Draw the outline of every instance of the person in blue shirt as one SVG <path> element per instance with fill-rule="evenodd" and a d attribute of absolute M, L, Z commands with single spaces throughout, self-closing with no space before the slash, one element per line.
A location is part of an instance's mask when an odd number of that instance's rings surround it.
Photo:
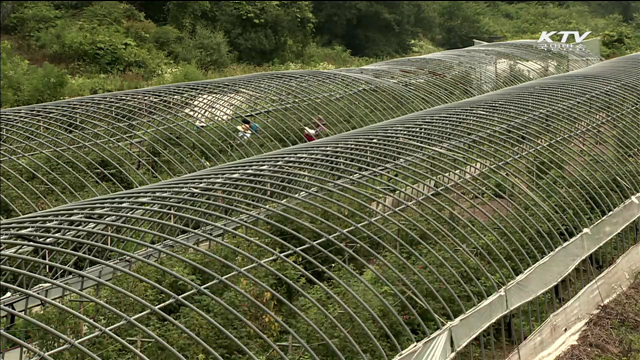
<path fill-rule="evenodd" d="M 248 125 L 251 132 L 255 134 L 259 134 L 260 128 L 260 127 L 258 124 L 254 123 L 247 119 L 243 119 L 242 122 L 244 125 Z"/>

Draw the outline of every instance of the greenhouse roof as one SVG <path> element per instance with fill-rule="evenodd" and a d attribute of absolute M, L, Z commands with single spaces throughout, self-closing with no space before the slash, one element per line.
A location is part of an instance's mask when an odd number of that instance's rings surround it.
<path fill-rule="evenodd" d="M 4 325 L 13 317 L 32 330 L 28 340 L 2 330 L 3 337 L 44 358 L 84 355 L 91 358 L 199 358 L 391 358 L 417 352 L 445 357 L 469 345 L 490 317 L 509 316 L 505 295 L 517 306 L 537 299 L 572 261 L 560 261 L 544 276 L 522 277 L 551 255 L 564 254 L 573 260 L 586 257 L 560 249 L 597 249 L 613 235 L 620 236 L 613 246 L 602 247 L 618 253 L 638 242 L 640 175 L 640 53 L 395 118 L 308 143 L 259 154 L 141 187 L 111 193 L 2 221 L 1 287 L 12 294 L 0 301 Z M 312 76 L 340 78 L 340 73 L 300 73 L 302 80 Z M 536 318 L 535 307 L 529 307 L 529 325 Z M 598 224 L 609 217 L 615 220 L 601 229 Z M 610 257 L 601 258 L 597 265 L 606 267 Z M 365 67 L 367 72 L 394 65 Z M 544 314 L 538 299 L 537 318 Z M 142 349 L 136 341 L 148 341 Z M 390 92 L 379 96 L 391 100 Z"/>

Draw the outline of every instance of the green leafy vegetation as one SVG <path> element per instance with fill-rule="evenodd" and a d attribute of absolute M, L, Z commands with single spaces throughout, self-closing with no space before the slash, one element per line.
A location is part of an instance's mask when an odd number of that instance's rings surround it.
<path fill-rule="evenodd" d="M 517 174 L 527 186 L 518 186 L 513 178 L 501 178 L 507 188 L 495 188 L 495 182 L 506 169 L 491 170 L 452 189 L 427 196 L 414 206 L 375 222 L 368 222 L 375 213 L 366 203 L 357 203 L 346 195 L 363 198 L 353 190 L 380 187 L 381 178 L 339 189 L 345 194 L 323 192 L 326 197 L 294 202 L 296 208 L 283 209 L 283 214 L 268 214 L 260 221 L 251 221 L 217 238 L 210 248 L 200 251 L 174 250 L 193 264 L 168 256 L 161 258 L 156 265 L 139 263 L 133 270 L 154 283 L 143 282 L 124 273 L 111 280 L 114 285 L 152 304 L 160 304 L 172 298 L 161 287 L 179 296 L 193 289 L 191 282 L 199 285 L 210 284 L 208 291 L 186 295 L 186 300 L 242 341 L 252 353 L 271 358 L 269 345 L 239 319 L 244 318 L 273 342 L 288 343 L 289 333 L 282 324 L 289 326 L 307 342 L 321 358 L 335 358 L 332 348 L 299 315 L 304 315 L 332 339 L 332 344 L 347 358 L 359 358 L 358 354 L 336 324 L 345 329 L 371 359 L 383 356 L 369 337 L 384 345 L 382 351 L 390 358 L 399 351 L 389 339 L 386 328 L 404 349 L 412 343 L 410 335 L 420 339 L 438 328 L 440 321 L 452 320 L 522 272 L 527 267 L 582 230 L 583 223 L 574 219 L 595 219 L 608 213 L 612 209 L 600 203 L 580 182 L 592 181 L 605 194 L 628 193 L 626 186 L 615 180 L 628 171 L 638 171 L 633 163 L 612 170 L 604 166 L 606 157 L 589 150 L 581 152 L 585 163 L 567 165 L 536 151 L 507 166 L 511 176 Z M 176 302 L 162 308 L 167 317 L 148 315 L 136 319 L 187 358 L 206 358 L 207 350 L 171 322 L 177 320 L 225 358 L 249 358 L 237 344 L 184 303 Z M 113 229 L 111 247 L 131 251 L 141 248 L 125 240 L 115 241 L 117 235 L 155 244 L 190 232 L 122 217 L 122 223 L 138 226 L 130 229 Z M 74 339 L 98 329 L 49 305 L 45 310 L 31 315 Z M 591 265 L 601 268 L 611 263 L 614 253 L 620 254 L 638 241 L 638 225 L 634 224 L 594 254 Z M 147 307 L 118 290 L 102 286 L 100 293 L 89 293 L 130 316 L 143 312 Z M 123 318 L 96 303 L 80 304 L 66 300 L 61 303 L 106 327 L 119 323 Z M 305 244 L 301 237 L 318 242 L 316 246 L 282 256 L 262 266 L 228 277 L 229 283 L 214 282 L 218 276 L 232 273 L 233 269 L 221 260 L 242 268 L 254 262 L 240 251 L 259 259 L 270 258 L 272 251 L 280 253 Z M 130 351 L 104 334 L 82 343 L 105 359 L 117 359 L 128 356 Z M 11 331 L 48 351 L 65 343 L 44 332 L 17 323 Z M 465 212 L 478 212 L 490 191 L 499 191 L 513 203 L 511 207 L 491 212 L 488 218 L 465 216 Z M 543 306 L 538 306 L 536 315 L 518 324 L 522 327 L 538 326 L 557 305 L 548 293 Z M 424 171 L 446 165 L 445 159 L 435 158 L 432 163 L 419 163 L 399 179 L 406 181 Z M 144 354 L 151 358 L 174 359 L 161 345 L 154 343 L 144 348 Z M 171 222 L 195 229 L 204 225 L 188 220 L 184 210 L 174 212 Z M 115 334 L 122 338 L 134 338 L 142 334 L 132 324 L 117 327 Z M 57 354 L 60 359 L 74 359 L 81 355 L 75 349 Z M 563 141 L 550 147 L 558 151 L 576 145 Z M 348 229 L 353 223 L 365 223 L 359 229 L 340 234 L 340 229 Z M 241 316 L 233 315 L 211 296 L 223 301 Z M 392 289 L 405 288 L 416 297 L 395 293 Z M 168 222 L 169 217 L 149 211 L 148 215 Z M 64 258 L 64 253 L 51 252 L 52 262 Z M 476 151 L 495 157 L 496 152 L 478 147 Z M 183 279 L 167 274 L 159 265 L 180 274 Z M 99 257 L 104 248 L 91 248 L 92 256 Z M 458 194 L 473 203 L 462 204 L 455 198 Z M 571 176 L 560 176 L 567 167 L 573 167 Z M 79 270 L 85 267 L 83 259 L 72 265 Z M 547 171 L 538 173 L 537 163 L 543 163 Z M 295 348 L 294 357 L 304 355 L 303 349 Z M 522 206 L 535 200 L 538 208 Z M 516 337 L 507 332 L 507 342 L 513 342 Z M 349 217 L 343 211 L 345 206 L 353 210 Z M 493 329 L 496 340 L 500 340 L 499 329 Z M 567 280 L 577 289 L 579 280 Z M 215 214 L 201 219 L 215 221 Z M 263 309 L 269 309 L 277 318 L 267 314 Z M 315 175 L 329 177 L 320 170 Z M 505 151 L 509 146 L 496 144 Z M 216 197 L 203 195 L 213 202 Z M 324 234 L 334 235 L 330 241 Z"/>
<path fill-rule="evenodd" d="M 312 1 L 157 2 L 131 1 L 126 2 L 66 1 L 22 2 L 6 1 L 1 4 L 2 15 L 2 109 L 74 97 L 171 83 L 223 77 L 259 72 L 298 69 L 325 69 L 359 66 L 387 58 L 414 55 L 472 45 L 472 39 L 488 40 L 537 39 L 542 31 L 566 30 L 587 31 L 602 39 L 602 54 L 607 59 L 640 50 L 640 7 L 637 2 L 624 1 L 620 2 L 376 2 L 362 1 L 334 2 Z"/>
<path fill-rule="evenodd" d="M 302 131 L 312 117 L 322 113 L 331 124 L 329 128 L 332 133 L 340 133 L 494 90 L 531 80 L 537 76 L 508 65 L 496 73 L 490 82 L 472 65 L 461 67 L 453 62 L 439 61 L 438 88 L 429 84 L 430 73 L 405 75 L 396 86 L 354 78 L 343 73 L 282 74 L 276 79 L 270 79 L 266 74 L 253 84 L 242 78 L 207 83 L 206 94 L 216 97 L 226 96 L 228 88 L 234 89 L 238 103 L 225 109 L 229 115 L 229 119 L 208 121 L 208 125 L 201 128 L 195 125 L 191 112 L 200 97 L 178 86 L 170 106 L 161 105 L 168 99 L 166 95 L 150 92 L 144 102 L 131 98 L 130 108 L 124 109 L 118 104 L 106 102 L 99 111 L 84 111 L 81 102 L 54 116 L 45 116 L 33 121 L 17 121 L 7 127 L 3 164 L 3 179 L 7 185 L 3 188 L 2 195 L 7 205 L 0 210 L 0 215 L 6 219 L 113 192 L 154 183 L 232 161 L 305 142 Z M 263 127 L 264 132 L 238 143 L 235 125 L 245 119 L 250 119 Z M 170 76 L 187 80 L 200 80 L 197 69 L 191 66 L 175 70 Z M 94 87 L 102 85 L 101 77 L 72 82 L 74 87 L 86 94 Z M 262 91 L 279 85 L 278 91 L 249 99 L 243 95 Z M 553 54 L 548 63 L 565 63 L 566 53 L 558 52 Z M 20 119 L 19 114 L 10 109 L 2 114 L 9 119 Z M 305 92 L 296 91 L 298 80 L 304 80 Z M 411 45 L 417 47 L 429 46 L 417 40 Z M 95 104 L 91 98 L 78 100 L 86 104 Z M 220 107 L 205 107 L 200 110 L 219 111 Z M 103 80 L 117 81 L 112 75 Z M 33 142 L 33 135 L 43 140 Z M 139 146 L 132 148 L 134 141 L 139 141 Z M 417 75 L 416 81 L 406 81 Z"/>
<path fill-rule="evenodd" d="M 319 245 L 292 253 L 208 287 L 208 291 L 184 296 L 195 308 L 176 302 L 161 308 L 166 317 L 150 314 L 136 319 L 189 359 L 207 359 L 207 350 L 175 325 L 177 320 L 224 358 L 249 359 L 238 345 L 201 315 L 206 314 L 263 358 L 276 358 L 267 343 L 239 319 L 244 318 L 272 342 L 290 342 L 284 323 L 315 349 L 320 358 L 334 358 L 333 345 L 348 359 L 360 356 L 348 340 L 355 338 L 368 358 L 382 358 L 378 343 L 388 358 L 399 352 L 392 339 L 403 349 L 465 311 L 607 212 L 634 189 L 620 180 L 637 173 L 637 145 L 628 143 L 633 119 L 622 116 L 608 129 L 595 129 L 581 141 L 608 146 L 578 149 L 578 140 L 564 138 L 545 147 L 559 153 L 570 150 L 584 161 L 571 164 L 540 150 L 530 151 L 519 160 L 428 196 L 411 208 L 395 211 L 375 223 L 367 222 L 380 213 L 368 203 L 355 200 L 389 182 L 390 173 L 375 172 L 336 191 L 319 191 L 307 201 L 288 201 L 293 206 L 233 228 L 202 252 L 175 249 L 193 264 L 166 255 L 156 265 L 139 263 L 132 270 L 150 280 L 145 282 L 124 273 L 114 277 L 112 284 L 155 306 L 200 286 L 233 272 L 231 265 L 243 268 L 255 262 L 240 252 L 262 259 L 304 244 L 302 237 Z M 549 3 L 471 3 L 347 2 L 331 4 L 320 2 L 50 2 L 28 3 L 2 2 L 2 107 L 10 107 L 133 88 L 274 70 L 319 69 L 364 65 L 378 57 L 404 56 L 469 45 L 470 39 L 501 35 L 508 39 L 537 38 L 542 30 L 582 30 L 602 36 L 604 55 L 614 57 L 638 50 L 638 16 L 633 16 L 634 3 L 619 7 L 561 2 Z M 65 197 L 90 198 L 92 191 L 107 194 L 175 176 L 158 165 L 181 159 L 186 174 L 209 166 L 208 162 L 232 160 L 232 148 L 214 141 L 214 126 L 203 130 L 207 135 L 175 128 L 149 133 L 149 144 L 160 143 L 164 146 L 143 148 L 157 162 L 126 168 L 137 160 L 104 145 L 104 154 L 76 152 L 56 160 L 41 154 L 5 166 L 7 183 L 25 181 L 19 188 L 3 188 L 3 195 L 17 199 L 34 199 L 35 189 L 43 196 L 34 205 L 25 202 L 12 204 L 26 212 L 67 203 Z M 123 228 L 110 230 L 109 247 L 131 253 L 142 248 L 132 240 L 155 244 L 190 233 L 206 234 L 205 221 L 220 222 L 214 210 L 195 221 L 185 209 L 162 215 L 149 208 L 147 215 L 183 228 L 122 218 Z M 538 146 L 539 137 L 550 143 L 552 133 L 538 133 L 522 144 L 488 136 L 455 149 L 458 156 L 424 157 L 395 179 L 410 187 L 440 169 L 445 173 L 463 163 L 468 153 L 497 162 L 518 145 Z M 32 317 L 75 339 L 99 330 L 51 305 Z M 389 118 L 418 110 L 418 104 L 407 101 L 399 108 L 354 107 L 350 118 L 344 119 L 345 131 L 359 127 L 358 119 Z M 49 351 L 66 343 L 20 319 L 8 331 L 15 336 Z M 147 307 L 111 287 L 88 293 L 132 317 Z M 107 328 L 123 318 L 95 302 L 86 304 L 67 300 L 60 302 Z M 102 333 L 82 343 L 105 359 L 122 359 L 132 354 L 121 344 Z M 619 238 L 599 250 L 592 265 L 602 267 L 612 261 L 608 251 L 620 253 L 638 241 L 638 225 L 626 228 L 621 246 Z M 294 141 L 275 128 L 271 138 L 252 138 L 245 152 L 270 142 L 284 146 Z M 121 255 L 99 246 L 101 239 L 94 238 L 86 253 L 109 261 Z M 334 179 L 329 165 L 296 176 L 318 175 L 313 186 L 325 185 Z M 150 343 L 143 351 L 148 358 L 174 359 L 159 343 Z M 113 331 L 120 338 L 133 338 L 142 334 L 130 322 Z M 75 348 L 55 355 L 60 359 L 84 358 Z M 56 130 L 71 132 L 81 123 L 63 120 Z M 340 166 L 340 172 L 362 173 L 359 162 Z M 306 316 L 332 341 L 329 345 L 299 314 Z M 81 258 L 68 266 L 79 271 L 93 264 Z M 178 142 L 192 145 L 184 154 L 170 153 Z M 537 318 L 542 320 L 553 310 L 546 300 Z M 65 254 L 52 250 L 50 261 L 64 263 Z M 275 205 L 294 193 L 277 196 L 261 205 Z M 270 117 L 288 117 L 294 108 L 275 111 Z M 92 177 L 78 177 L 80 166 L 94 171 Z M 336 108 L 356 101 L 347 97 L 333 102 Z M 242 196 L 231 194 L 225 205 L 239 204 Z M 18 283 L 9 270 L 2 275 L 5 283 Z M 235 316 L 213 299 L 213 295 L 238 312 Z M 385 91 L 376 90 L 381 98 L 400 103 Z M 16 216 L 3 202 L 1 210 L 4 217 Z M 518 119 L 508 112 L 502 118 L 506 125 Z M 392 290 L 411 286 L 410 297 Z M 232 211 L 255 210 L 246 202 Z M 217 194 L 200 197 L 218 205 Z M 388 164 L 398 160 L 398 153 L 388 153 Z M 292 358 L 304 358 L 303 350 L 297 348 Z M 492 208 L 486 219 L 475 214 Z M 500 199 L 512 202 L 508 208 L 499 204 Z M 170 276 L 160 265 L 183 277 Z M 460 72 L 460 82 L 473 75 Z M 70 242 L 59 247 L 76 251 Z M 149 120 L 146 131 L 158 124 Z M 592 183 L 598 194 L 583 185 Z M 346 232 L 355 223 L 365 224 Z M 57 174 L 43 181 L 45 173 Z M 208 208 L 194 201 L 190 206 Z M 598 130 L 607 135 L 601 141 Z"/>
<path fill-rule="evenodd" d="M 591 132 L 558 138 L 557 131 L 571 132 L 580 124 L 549 121 L 548 126 L 520 126 L 526 115 L 506 111 L 493 125 L 471 134 L 470 119 L 450 119 L 446 129 L 465 136 L 465 141 L 440 139 L 437 133 L 422 143 L 397 141 L 394 151 L 378 155 L 381 163 L 392 164 L 400 174 L 395 180 L 406 187 L 466 165 L 468 156 L 493 164 L 502 163 L 456 185 L 435 184 L 443 189 L 424 195 L 417 203 L 373 220 L 379 213 L 370 203 L 381 198 L 365 198 L 364 193 L 378 194 L 389 180 L 390 169 L 362 170 L 370 161 L 334 155 L 335 163 L 319 164 L 305 171 L 293 172 L 278 194 L 257 202 L 254 195 L 266 195 L 264 184 L 267 173 L 219 187 L 225 194 L 224 205 L 233 208 L 226 215 L 236 220 L 242 211 L 255 212 L 262 206 L 281 211 L 266 211 L 261 219 L 223 221 L 217 191 L 204 191 L 196 198 L 159 206 L 145 204 L 144 216 L 159 221 L 141 221 L 134 217 L 116 215 L 118 226 L 109 230 L 110 237 L 79 233 L 78 238 L 92 239 L 84 253 L 109 261 L 152 244 L 191 235 L 214 237 L 209 246 L 197 249 L 172 248 L 184 260 L 166 255 L 154 264 L 138 262 L 132 270 L 150 282 L 122 273 L 111 280 L 117 289 L 106 287 L 91 294 L 130 317 L 147 310 L 145 305 L 119 290 L 124 290 L 153 305 L 169 301 L 173 295 L 183 295 L 191 306 L 179 301 L 162 307 L 163 316 L 148 314 L 135 319 L 187 358 L 211 358 L 205 348 L 173 323 L 178 321 L 224 358 L 248 359 L 242 348 L 207 320 L 205 314 L 246 345 L 249 351 L 265 358 L 278 358 L 243 318 L 273 342 L 287 344 L 290 334 L 285 324 L 314 348 L 320 358 L 335 358 L 334 345 L 347 359 L 360 357 L 348 339 L 354 339 L 368 358 L 391 357 L 401 349 L 424 337 L 479 302 L 637 192 L 637 180 L 630 185 L 621 179 L 638 179 L 638 145 L 629 141 L 637 131 L 634 111 L 619 112 L 614 121 L 594 125 Z M 564 289 L 543 294 L 530 317 L 514 322 L 510 331 L 500 332 L 499 326 L 489 330 L 491 339 L 516 343 L 520 333 L 537 326 L 561 303 L 560 296 L 570 297 L 584 282 L 581 274 L 567 279 Z M 616 257 L 639 241 L 636 221 L 580 265 L 592 274 L 607 267 Z M 75 339 L 100 330 L 52 306 L 31 316 Z M 82 305 L 65 299 L 62 304 L 109 328 L 124 318 L 95 302 Z M 121 359 L 131 354 L 127 348 L 102 333 L 82 343 L 105 359 Z M 49 351 L 67 343 L 18 321 L 12 333 Z M 606 112 L 633 108 L 634 98 L 623 101 L 604 93 L 598 107 Z M 157 341 L 143 348 L 148 358 L 175 359 Z M 142 333 L 129 322 L 113 330 L 120 338 L 134 338 Z M 81 257 L 68 266 L 79 271 L 97 263 Z M 48 255 L 52 262 L 68 263 L 68 254 L 53 250 Z M 95 213 L 71 223 L 111 218 L 115 215 Z M 57 358 L 70 360 L 82 356 L 74 349 L 56 354 Z M 423 146 L 437 142 L 448 149 L 435 155 Z M 301 313 L 331 339 L 331 346 L 301 317 Z M 283 254 L 241 273 L 234 271 L 277 254 Z M 2 274 L 4 282 L 17 283 L 18 274 L 7 270 Z M 531 113 L 551 112 L 544 104 L 532 104 Z M 96 160 L 102 168 L 112 171 L 116 161 Z M 313 187 L 320 188 L 304 200 L 294 196 Z M 67 241 L 58 248 L 75 252 L 78 245 Z M 216 223 L 223 233 L 212 234 L 206 222 Z M 358 180 L 336 175 L 338 166 L 340 173 L 363 175 Z M 342 186 L 326 189 L 336 179 L 349 180 Z M 207 285 L 208 292 L 187 293 L 195 287 Z M 289 167 L 272 165 L 272 175 Z M 291 357 L 304 356 L 304 349 L 296 348 Z M 10 259 L 5 266 L 18 268 L 17 259 Z M 316 245 L 288 252 L 314 241 Z M 218 299 L 239 313 L 233 315 Z M 581 102 L 578 110 L 586 109 L 590 104 Z M 211 169 L 212 178 L 222 169 Z M 218 281 L 227 274 L 228 283 Z M 185 205 L 199 209 L 174 208 Z M 84 204 L 102 202 L 97 198 Z M 528 137 L 513 135 L 516 130 Z"/>

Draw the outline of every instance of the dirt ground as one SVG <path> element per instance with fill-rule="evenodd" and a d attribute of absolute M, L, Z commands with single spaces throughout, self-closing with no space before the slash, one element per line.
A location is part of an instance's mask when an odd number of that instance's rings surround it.
<path fill-rule="evenodd" d="M 580 335 L 577 344 L 572 346 L 555 360 L 640 360 L 640 277 L 637 277 L 634 283 L 623 293 L 617 296 L 609 303 L 601 308 L 594 317 L 590 319 Z"/>

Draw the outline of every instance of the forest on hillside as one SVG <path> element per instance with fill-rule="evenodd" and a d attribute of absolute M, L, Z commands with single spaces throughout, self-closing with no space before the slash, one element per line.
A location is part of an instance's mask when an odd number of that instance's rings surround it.
<path fill-rule="evenodd" d="M 425 54 L 440 50 L 470 46 L 473 39 L 488 41 L 526 39 L 538 39 L 542 31 L 592 31 L 588 38 L 600 37 L 602 41 L 602 57 L 611 58 L 640 51 L 640 2 L 626 1 L 573 2 L 563 1 L 428 2 L 390 1 L 386 2 L 358 1 L 331 2 L 319 1 L 204 1 L 182 2 L 160 1 L 53 1 L 31 2 L 5 1 L 1 3 L 1 94 L 2 109 L 95 94 L 173 83 L 201 80 L 267 71 L 355 67 L 390 58 Z"/>

